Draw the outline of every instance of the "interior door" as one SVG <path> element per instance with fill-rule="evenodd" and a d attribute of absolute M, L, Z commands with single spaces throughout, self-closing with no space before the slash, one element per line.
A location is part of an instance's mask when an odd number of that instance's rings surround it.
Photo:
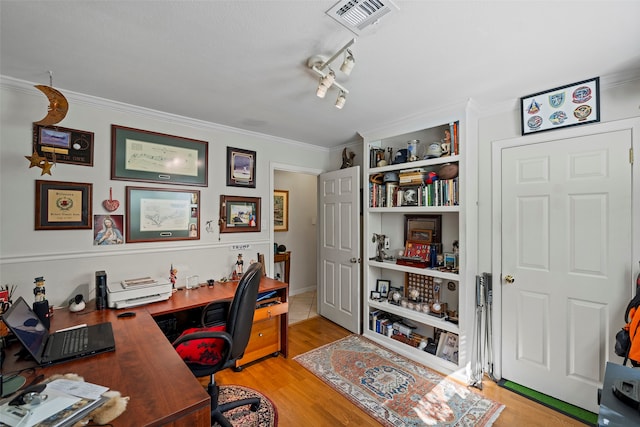
<path fill-rule="evenodd" d="M 629 298 L 632 211 L 631 207 L 631 165 L 628 157 L 633 138 L 629 129 L 598 133 L 595 125 L 593 134 L 553 140 L 552 136 L 545 142 L 502 149 L 502 158 L 502 377 L 594 412 L 598 411 L 597 390 L 602 384 L 606 362 L 615 356 L 612 350 L 615 334 L 621 325 L 623 312 Z"/>
<path fill-rule="evenodd" d="M 360 333 L 360 293 L 360 204 L 360 169 L 356 166 L 322 174 L 319 180 L 319 194 L 320 219 L 319 238 L 320 244 L 318 304 L 318 313 L 332 321 L 355 333 Z"/>

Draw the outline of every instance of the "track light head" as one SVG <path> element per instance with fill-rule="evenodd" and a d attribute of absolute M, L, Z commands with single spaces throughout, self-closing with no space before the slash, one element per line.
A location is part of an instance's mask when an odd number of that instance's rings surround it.
<path fill-rule="evenodd" d="M 316 95 L 320 98 L 324 98 L 326 95 L 328 88 L 328 86 L 325 86 L 322 81 L 324 79 L 320 79 L 320 82 L 317 88 Z"/>
<path fill-rule="evenodd" d="M 345 58 L 340 68 L 340 69 L 344 74 L 348 76 L 351 72 L 353 69 L 355 64 L 355 60 L 352 53 L 350 49 L 346 49 Z"/>
<path fill-rule="evenodd" d="M 329 88 L 332 86 L 335 81 L 335 72 L 330 68 L 329 67 L 329 71 L 321 80 L 321 85 L 323 85 Z"/>
<path fill-rule="evenodd" d="M 335 105 L 336 108 L 341 109 L 343 108 L 346 102 L 346 96 L 345 92 L 341 90 L 337 99 Z"/>

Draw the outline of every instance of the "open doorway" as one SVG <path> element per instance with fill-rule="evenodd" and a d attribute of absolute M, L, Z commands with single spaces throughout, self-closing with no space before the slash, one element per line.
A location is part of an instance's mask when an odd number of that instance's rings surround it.
<path fill-rule="evenodd" d="M 290 165 L 274 164 L 272 168 L 272 193 L 276 190 L 287 192 L 287 202 L 288 208 L 285 216 L 286 226 L 283 231 L 273 231 L 272 238 L 274 249 L 279 246 L 285 246 L 290 261 L 289 286 L 289 324 L 317 315 L 317 259 L 318 255 L 317 244 L 317 180 L 321 170 L 302 168 Z M 285 267 L 284 262 L 274 262 L 272 268 L 269 272 L 270 276 L 284 280 L 285 274 Z M 271 212 L 274 213 L 274 201 L 271 199 Z"/>

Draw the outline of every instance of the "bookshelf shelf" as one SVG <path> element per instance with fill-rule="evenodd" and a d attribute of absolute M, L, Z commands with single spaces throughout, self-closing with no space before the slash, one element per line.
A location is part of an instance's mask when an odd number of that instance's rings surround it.
<path fill-rule="evenodd" d="M 467 159 L 475 154 L 475 148 L 468 141 L 475 141 L 476 127 L 471 102 L 418 118 L 370 133 L 363 132 L 365 157 L 369 155 L 369 162 L 365 161 L 363 182 L 368 183 L 363 192 L 365 257 L 363 275 L 365 290 L 365 308 L 363 312 L 364 335 L 371 339 L 412 359 L 445 373 L 453 373 L 469 362 L 472 340 L 468 334 L 472 331 L 475 307 L 476 239 L 466 231 L 474 228 L 477 215 L 476 169 Z M 410 218 L 435 218 L 438 226 L 420 235 L 408 231 Z M 409 142 L 418 139 L 417 160 L 394 164 L 402 155 L 392 155 L 410 147 Z M 390 283 L 390 290 L 401 295 L 401 304 L 393 304 L 378 293 L 378 283 Z M 429 150 L 435 143 L 448 141 L 448 134 L 452 134 L 450 154 L 435 158 Z M 431 258 L 433 248 L 438 256 L 423 263 L 407 257 L 415 256 L 405 248 L 419 248 L 423 255 L 426 244 Z M 432 236 L 417 246 L 411 237 L 416 235 Z M 407 198 L 405 193 L 413 188 L 418 197 Z M 445 169 L 455 169 L 457 174 L 446 176 Z M 381 236 L 390 242 L 381 250 Z M 454 164 L 455 168 L 441 168 L 447 164 Z M 443 317 L 427 313 L 430 309 Z M 425 351 L 425 341 L 431 351 Z M 430 260 L 437 259 L 435 267 Z M 411 307 L 420 305 L 420 310 Z M 403 264 L 396 263 L 398 257 Z"/>

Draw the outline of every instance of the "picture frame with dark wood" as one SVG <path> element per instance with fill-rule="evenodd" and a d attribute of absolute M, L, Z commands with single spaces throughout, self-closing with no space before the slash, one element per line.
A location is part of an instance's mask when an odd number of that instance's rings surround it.
<path fill-rule="evenodd" d="M 200 227 L 200 190 L 187 190 L 164 188 L 148 188 L 126 186 L 126 202 L 127 222 L 125 238 L 126 243 L 189 240 L 198 240 Z"/>
<path fill-rule="evenodd" d="M 35 230 L 92 229 L 92 184 L 88 183 L 36 180 L 35 203 Z"/>
<path fill-rule="evenodd" d="M 219 221 L 220 233 L 257 232 L 261 232 L 261 198 L 255 197 L 251 197 L 220 195 L 220 219 Z"/>
<path fill-rule="evenodd" d="M 521 120 L 522 135 L 596 122 L 600 122 L 600 110 L 599 77 L 590 79 L 525 96 L 520 98 Z"/>
<path fill-rule="evenodd" d="M 405 215 L 404 234 L 404 242 L 410 241 L 418 243 L 424 243 L 428 244 L 435 243 L 442 243 L 442 215 L 410 214 L 412 215 Z"/>
<path fill-rule="evenodd" d="M 93 166 L 94 140 L 94 133 L 86 131 L 78 130 L 56 126 L 45 126 L 33 123 L 33 150 L 43 157 L 46 157 L 49 162 L 71 164 L 86 166 Z"/>
<path fill-rule="evenodd" d="M 229 186 L 255 188 L 256 186 L 256 152 L 254 151 L 231 147 L 227 147 L 227 172 L 226 185 Z"/>
<path fill-rule="evenodd" d="M 208 142 L 204 141 L 116 125 L 112 125 L 111 170 L 111 179 L 118 180 L 196 186 L 208 186 Z"/>
<path fill-rule="evenodd" d="M 378 279 L 376 283 L 376 291 L 380 293 L 380 297 L 383 298 L 387 298 L 388 296 L 389 290 L 391 286 L 391 282 L 388 280 Z"/>
<path fill-rule="evenodd" d="M 284 231 L 288 231 L 288 227 L 289 207 L 289 192 L 286 190 L 274 190 L 274 231 L 277 232 Z"/>

